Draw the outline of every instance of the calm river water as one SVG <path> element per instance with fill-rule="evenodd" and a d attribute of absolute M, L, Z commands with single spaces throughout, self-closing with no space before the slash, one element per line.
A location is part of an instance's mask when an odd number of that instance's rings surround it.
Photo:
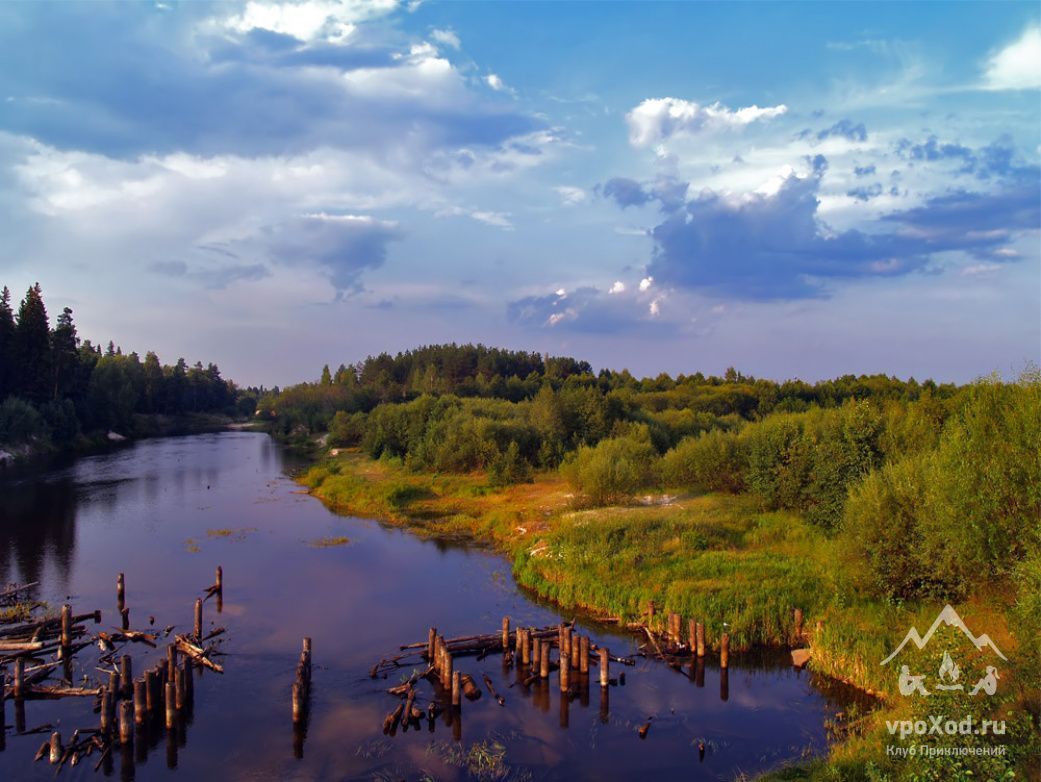
<path fill-rule="evenodd" d="M 826 721 L 844 705 L 839 694 L 786 665 L 786 657 L 732 655 L 725 694 L 714 658 L 692 679 L 659 663 L 640 660 L 604 701 L 597 683 L 572 701 L 562 702 L 556 680 L 526 692 L 499 656 L 460 659 L 456 666 L 477 679 L 487 673 L 507 700 L 503 708 L 487 695 L 463 705 L 460 721 L 383 736 L 382 719 L 399 702 L 384 691 L 411 670 L 381 681 L 368 678 L 372 664 L 404 643 L 424 640 L 431 623 L 447 637 L 496 631 L 504 614 L 525 625 L 555 625 L 561 613 L 516 587 L 507 561 L 484 550 L 428 540 L 367 520 L 337 516 L 306 494 L 285 474 L 292 465 L 268 436 L 247 431 L 152 440 L 33 473 L 0 475 L 0 583 L 40 581 L 35 596 L 56 606 L 68 601 L 76 614 L 102 609 L 101 630 L 119 626 L 114 581 L 124 571 L 132 628 L 192 627 L 192 603 L 213 580 L 215 565 L 224 566 L 223 612 L 207 601 L 205 623 L 226 627 L 224 675 L 197 673 L 194 708 L 185 727 L 169 737 L 159 725 L 138 736 L 134 747 L 94 774 L 95 757 L 60 776 L 81 779 L 104 774 L 127 779 L 237 780 L 385 779 L 390 780 L 560 780 L 731 779 L 826 750 Z M 97 725 L 91 698 L 71 698 L 60 701 L 26 701 L 16 721 L 14 702 L 6 703 L 6 743 L 0 755 L 0 780 L 53 779 L 53 768 L 32 758 L 47 733 L 18 734 L 49 722 L 61 728 L 66 741 L 73 730 Z M 313 636 L 314 672 L 307 735 L 293 734 L 289 694 L 303 635 Z M 635 637 L 579 618 L 582 630 L 620 655 L 636 650 Z M 96 681 L 97 647 L 78 654 L 74 679 Z M 165 651 L 130 644 L 136 674 L 153 664 Z M 315 540 L 348 536 L 344 546 L 317 547 Z M 418 705 L 425 707 L 433 690 L 423 681 Z M 653 726 L 642 741 L 636 729 L 650 718 Z"/>

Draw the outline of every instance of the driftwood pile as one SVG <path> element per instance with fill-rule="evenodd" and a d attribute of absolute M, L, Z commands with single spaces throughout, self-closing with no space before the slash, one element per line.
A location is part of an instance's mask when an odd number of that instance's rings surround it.
<path fill-rule="evenodd" d="M 574 621 L 548 627 L 511 629 L 509 617 L 504 617 L 501 632 L 444 639 L 434 627 L 429 629 L 427 641 L 403 645 L 396 654 L 383 658 L 369 671 L 372 678 L 386 677 L 390 671 L 413 666 L 412 674 L 403 682 L 386 690 L 401 701 L 383 720 L 383 733 L 392 736 L 399 730 L 418 729 L 425 716 L 429 730 L 433 731 L 437 717 L 443 715 L 445 724 L 453 729 L 453 738 L 460 740 L 463 699 L 474 701 L 482 697 L 481 687 L 472 675 L 460 671 L 455 662 L 471 656 L 481 660 L 493 653 L 502 653 L 504 678 L 511 669 L 515 670 L 516 680 L 500 688 L 486 672 L 481 675 L 481 681 L 491 698 L 504 708 L 508 703 L 504 691 L 517 686 L 527 689 L 534 685 L 548 696 L 550 675 L 556 671 L 561 695 L 561 725 L 567 726 L 567 703 L 576 698 L 587 704 L 592 665 L 597 667 L 601 693 L 601 709 L 606 719 L 607 689 L 612 685 L 624 682 L 624 672 L 616 679 L 611 678 L 609 666 L 611 661 L 627 667 L 635 664 L 631 658 L 612 655 L 607 648 L 593 644 L 588 637 L 576 634 Z M 421 700 L 429 702 L 425 710 L 420 705 L 420 682 L 426 680 L 432 690 Z"/>
<path fill-rule="evenodd" d="M 203 631 L 203 600 L 216 596 L 218 613 L 223 607 L 222 568 L 217 567 L 215 583 L 204 590 L 205 597 L 195 600 L 193 632 L 176 634 L 172 641 L 165 641 L 175 628 L 172 624 L 158 631 L 132 630 L 123 573 L 117 577 L 117 606 L 121 627 L 89 632 L 84 622 L 102 623 L 101 610 L 74 616 L 70 605 L 64 605 L 59 616 L 0 627 L 0 750 L 6 742 L 6 699 L 14 701 L 15 737 L 51 733 L 36 753 L 36 760 L 49 759 L 58 772 L 66 765 L 75 766 L 97 752 L 98 758 L 94 768 L 111 771 L 113 755 L 121 749 L 124 766 L 133 767 L 135 734 L 138 742 L 136 762 L 144 762 L 149 737 L 166 728 L 168 765 L 175 766 L 178 742 L 184 743 L 184 732 L 194 700 L 195 671 L 204 668 L 223 674 L 223 667 L 215 661 L 224 627 Z M 76 729 L 65 743 L 61 732 L 48 723 L 26 730 L 26 702 L 36 698 L 92 697 L 99 727 Z M 77 654 L 96 644 L 100 652 L 94 665 L 100 675 L 93 684 L 87 674 L 76 683 L 73 671 Z M 136 643 L 147 652 L 160 646 L 164 642 L 163 655 L 135 679 L 133 675 L 134 662 L 127 650 Z M 0 590 L 0 600 L 27 594 L 37 584 L 27 584 Z M 149 617 L 150 627 L 155 625 L 155 617 Z"/>

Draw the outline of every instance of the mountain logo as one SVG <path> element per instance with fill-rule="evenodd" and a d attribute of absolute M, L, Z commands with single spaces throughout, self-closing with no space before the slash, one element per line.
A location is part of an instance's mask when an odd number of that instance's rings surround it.
<path fill-rule="evenodd" d="M 938 615 L 924 636 L 920 635 L 916 627 L 912 626 L 896 649 L 880 663 L 885 666 L 898 655 L 910 641 L 920 650 L 924 648 L 941 624 L 954 627 L 961 631 L 974 645 L 979 650 L 983 650 L 988 647 L 1003 660 L 1008 661 L 1005 656 L 985 633 L 978 636 L 974 635 L 951 605 L 947 604 Z"/>

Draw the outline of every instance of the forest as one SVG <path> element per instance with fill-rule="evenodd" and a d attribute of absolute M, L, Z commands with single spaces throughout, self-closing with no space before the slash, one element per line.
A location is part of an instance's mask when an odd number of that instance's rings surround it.
<path fill-rule="evenodd" d="M 126 436 L 156 432 L 157 416 L 181 417 L 208 413 L 251 415 L 256 397 L 245 394 L 224 378 L 215 364 L 189 366 L 182 357 L 173 365 L 162 365 L 156 353 L 149 351 L 142 360 L 136 352 L 125 353 L 111 341 L 104 350 L 89 340 L 80 340 L 70 307 L 64 308 L 51 327 L 40 284 L 31 285 L 15 312 L 7 285 L 0 291 L 0 446 L 30 447 L 38 451 L 79 447 L 111 430 Z"/>

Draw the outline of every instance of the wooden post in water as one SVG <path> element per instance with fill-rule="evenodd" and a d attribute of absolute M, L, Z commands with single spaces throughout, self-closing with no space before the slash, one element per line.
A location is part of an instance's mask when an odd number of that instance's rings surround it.
<path fill-rule="evenodd" d="M 533 669 L 541 667 L 541 652 L 542 646 L 541 641 L 537 638 L 533 638 L 531 645 L 531 664 Z"/>
<path fill-rule="evenodd" d="M 119 718 L 119 738 L 121 744 L 127 745 L 131 742 L 133 734 L 133 704 L 128 700 L 124 700 L 120 703 Z"/>
<path fill-rule="evenodd" d="M 165 686 L 165 722 L 167 730 L 172 730 L 176 723 L 177 710 L 176 707 L 176 684 L 172 681 L 168 681 Z"/>
<path fill-rule="evenodd" d="M 124 573 L 120 572 L 117 576 L 117 599 L 118 607 L 121 612 L 125 606 L 125 580 Z"/>
<path fill-rule="evenodd" d="M 51 733 L 49 748 L 49 762 L 52 764 L 57 764 L 61 759 L 63 752 L 60 732 L 56 731 Z"/>
<path fill-rule="evenodd" d="M 70 604 L 63 604 L 61 611 L 61 646 L 67 650 L 71 645 L 71 626 L 72 610 Z"/>
<path fill-rule="evenodd" d="M 696 652 L 698 657 L 705 657 L 705 637 L 704 624 L 699 621 L 696 625 Z"/>
<path fill-rule="evenodd" d="M 434 627 L 430 627 L 428 631 L 427 656 L 428 662 L 432 664 L 435 662 L 435 651 L 437 635 L 437 629 Z"/>
<path fill-rule="evenodd" d="M 25 662 L 23 657 L 17 657 L 14 662 L 14 668 L 12 693 L 14 698 L 19 699 L 24 697 L 24 674 Z M 0 687 L 2 687 L 2 680 L 0 680 Z"/>
<path fill-rule="evenodd" d="M 185 673 L 185 668 L 179 666 L 175 672 L 174 682 L 175 686 L 175 704 L 178 711 L 182 711 L 186 706 L 187 700 L 186 696 Z"/>
<path fill-rule="evenodd" d="M 504 653 L 510 650 L 510 620 L 509 616 L 504 616 L 502 620 L 502 648 Z"/>
<path fill-rule="evenodd" d="M 609 685 L 609 652 L 607 648 L 601 647 L 599 650 L 599 660 L 600 670 L 599 672 L 600 684 L 602 688 L 607 688 Z"/>
<path fill-rule="evenodd" d="M 461 694 L 462 690 L 461 679 L 461 675 L 459 671 L 453 671 L 451 686 L 451 702 L 453 707 L 457 710 L 461 708 Z"/>
<path fill-rule="evenodd" d="M 573 635 L 570 642 L 571 650 L 571 659 L 570 657 L 571 668 L 576 671 L 578 670 L 580 663 L 581 647 L 582 641 L 584 637 L 579 635 Z"/>
<path fill-rule="evenodd" d="M 101 688 L 100 710 L 99 714 L 100 720 L 99 724 L 102 735 L 107 735 L 111 729 L 112 705 L 112 693 L 105 687 Z"/>
<path fill-rule="evenodd" d="M 120 609 L 121 619 L 121 625 L 123 630 L 127 630 L 130 629 L 129 608 L 125 607 Z"/>
<path fill-rule="evenodd" d="M 579 649 L 579 672 L 583 675 L 588 675 L 589 667 L 589 636 L 583 635 L 580 640 Z"/>
<path fill-rule="evenodd" d="M 154 711 L 156 704 L 156 693 L 155 674 L 153 670 L 146 670 L 145 675 L 145 707 L 148 712 Z"/>
<path fill-rule="evenodd" d="M 129 699 L 132 697 L 134 688 L 132 672 L 132 660 L 130 655 L 124 653 L 120 660 L 120 681 L 124 699 Z"/>
<path fill-rule="evenodd" d="M 570 657 L 566 655 L 562 655 L 560 659 L 559 680 L 561 692 L 566 694 L 570 687 Z"/>
<path fill-rule="evenodd" d="M 688 644 L 693 655 L 696 649 L 696 621 L 693 619 L 688 619 Z"/>
<path fill-rule="evenodd" d="M 194 613 L 194 634 L 197 641 L 201 643 L 203 622 L 203 615 L 202 600 L 197 598 L 195 602 Z"/>
<path fill-rule="evenodd" d="M 541 641 L 540 662 L 540 678 L 544 679 L 548 679 L 550 666 L 550 643 L 547 641 Z"/>
<path fill-rule="evenodd" d="M 720 659 L 720 667 L 725 670 L 728 667 L 729 653 L 729 635 L 725 633 L 721 636 Z"/>
<path fill-rule="evenodd" d="M 133 682 L 133 696 L 134 720 L 136 724 L 142 724 L 145 722 L 147 710 L 147 702 L 146 683 L 145 679 L 140 679 Z"/>
<path fill-rule="evenodd" d="M 177 649 L 175 644 L 169 644 L 167 651 L 167 681 L 174 681 L 177 668 Z"/>
<path fill-rule="evenodd" d="M 304 686 L 302 681 L 298 678 L 294 682 L 292 686 L 292 719 L 294 724 L 298 724 L 303 721 L 305 708 L 304 699 Z"/>
<path fill-rule="evenodd" d="M 444 676 L 442 683 L 445 689 L 450 691 L 453 685 L 454 663 L 451 653 L 446 648 L 445 655 L 445 669 Z"/>
<path fill-rule="evenodd" d="M 795 640 L 797 641 L 801 639 L 803 634 L 803 622 L 804 620 L 802 608 L 796 608 L 794 610 Z"/>
<path fill-rule="evenodd" d="M 223 588 L 223 573 L 222 566 L 218 565 L 215 572 L 215 590 L 218 596 L 222 596 Z"/>
<path fill-rule="evenodd" d="M 109 672 L 108 690 L 111 694 L 113 703 L 120 699 L 121 691 L 120 675 L 115 669 Z"/>

